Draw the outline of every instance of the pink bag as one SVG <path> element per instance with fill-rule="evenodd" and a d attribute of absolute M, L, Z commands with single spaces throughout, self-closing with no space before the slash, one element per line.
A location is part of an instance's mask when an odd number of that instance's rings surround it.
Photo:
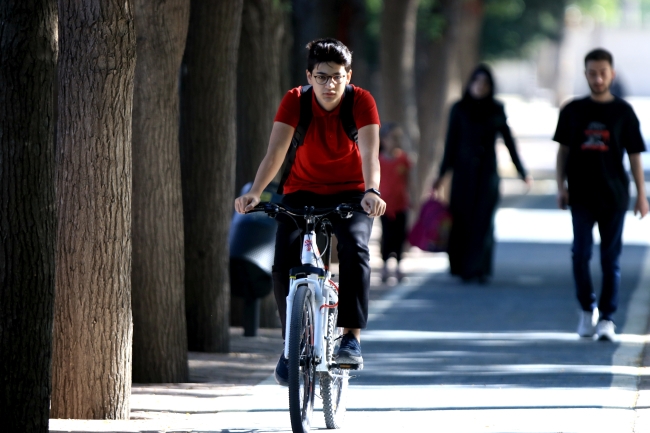
<path fill-rule="evenodd" d="M 422 206 L 417 220 L 410 232 L 408 239 L 411 245 L 415 246 L 425 251 L 434 252 L 443 252 L 447 251 L 448 240 L 452 222 L 452 218 L 447 206 L 434 198 L 429 198 Z"/>

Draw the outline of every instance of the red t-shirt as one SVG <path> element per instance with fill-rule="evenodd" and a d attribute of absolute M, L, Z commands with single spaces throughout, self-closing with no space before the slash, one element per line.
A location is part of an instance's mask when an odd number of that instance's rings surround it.
<path fill-rule="evenodd" d="M 340 105 L 328 112 L 319 105 L 312 91 L 312 108 L 313 116 L 302 145 L 298 148 L 293 166 L 284 186 L 284 194 L 300 191 L 307 191 L 323 194 L 333 194 L 353 190 L 364 191 L 365 185 L 362 172 L 362 163 L 358 146 L 346 135 L 339 117 Z M 379 117 L 374 99 L 366 90 L 354 86 L 353 116 L 357 129 L 372 124 L 380 124 Z M 296 128 L 299 122 L 301 87 L 297 87 L 286 93 L 279 107 L 274 120 Z"/>
<path fill-rule="evenodd" d="M 397 149 L 392 158 L 385 155 L 383 153 L 379 155 L 381 174 L 380 190 L 382 195 L 382 199 L 386 202 L 386 208 L 385 215 L 391 218 L 395 218 L 395 213 L 406 211 L 409 205 L 409 196 L 408 192 L 409 178 L 409 172 L 412 165 L 406 153 L 402 149 Z"/>

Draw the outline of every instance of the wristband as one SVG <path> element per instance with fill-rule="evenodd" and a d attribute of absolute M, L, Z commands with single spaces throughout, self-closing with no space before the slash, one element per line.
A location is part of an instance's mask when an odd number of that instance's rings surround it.
<path fill-rule="evenodd" d="M 380 191 L 374 188 L 368 188 L 364 193 L 364 195 L 368 193 L 373 193 L 380 197 L 381 197 L 381 195 Z"/>

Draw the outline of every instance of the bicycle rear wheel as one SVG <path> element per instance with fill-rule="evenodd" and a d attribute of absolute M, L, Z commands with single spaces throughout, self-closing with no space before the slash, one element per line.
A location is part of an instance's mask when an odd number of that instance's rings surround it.
<path fill-rule="evenodd" d="M 349 379 L 349 369 L 331 368 L 329 372 L 320 373 L 320 385 L 321 395 L 323 402 L 323 410 L 327 429 L 337 429 L 341 428 L 346 412 L 345 398 L 346 398 Z M 329 366 L 333 362 L 333 358 L 340 343 L 339 337 L 342 335 L 342 328 L 337 327 L 338 308 L 329 309 L 328 318 L 328 336 L 326 348 L 326 355 Z"/>
<path fill-rule="evenodd" d="M 289 372 L 289 406 L 292 429 L 294 433 L 305 433 L 309 431 L 313 412 L 315 389 L 314 334 L 314 317 L 309 296 L 310 290 L 307 285 L 302 285 L 297 288 L 293 302 L 291 314 L 291 322 L 289 340 L 288 366 Z"/>

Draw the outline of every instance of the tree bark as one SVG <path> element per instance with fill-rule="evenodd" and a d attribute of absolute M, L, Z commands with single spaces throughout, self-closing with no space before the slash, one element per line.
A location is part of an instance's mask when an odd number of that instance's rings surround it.
<path fill-rule="evenodd" d="M 381 101 L 382 123 L 395 122 L 402 126 L 409 142 L 404 145 L 408 151 L 415 151 L 418 147 L 420 134 L 417 122 L 417 106 L 415 94 L 415 54 L 416 22 L 419 0 L 384 0 L 384 7 L 381 19 L 380 50 L 381 72 Z"/>
<path fill-rule="evenodd" d="M 133 336 L 133 381 L 143 383 L 169 383 L 186 382 L 188 378 L 187 353 L 187 331 L 185 319 L 183 225 L 179 143 L 179 111 L 178 74 L 184 49 L 189 21 L 189 0 L 169 0 L 161 3 L 148 0 L 135 0 L 135 21 L 137 33 L 137 62 L 135 72 L 133 118 L 133 228 L 132 296 L 134 329 Z"/>
<path fill-rule="evenodd" d="M 0 365 L 0 416 L 3 432 L 48 432 L 51 385 L 52 329 L 54 297 L 54 260 L 56 224 L 54 178 L 54 114 L 53 110 L 57 48 L 56 38 L 57 15 L 56 0 L 27 0 L 23 2 L 0 2 L 0 132 L 0 237 L 2 241 L 0 252 L 0 346 L 2 361 Z"/>
<path fill-rule="evenodd" d="M 236 156 L 236 68 L 243 0 L 219 1 L 209 2 L 196 0 L 191 2 L 190 23 L 181 82 L 181 157 L 185 237 L 186 289 L 186 314 L 188 330 L 188 346 L 191 351 L 227 352 L 229 348 L 229 314 L 230 304 L 228 264 L 228 234 L 233 209 Z"/>
<path fill-rule="evenodd" d="M 283 57 L 282 43 L 285 39 L 286 10 L 289 5 L 287 0 L 244 0 L 240 45 L 239 50 L 237 90 L 237 157 L 235 194 L 239 194 L 242 187 L 247 183 L 253 181 L 259 165 L 265 155 L 274 117 L 282 95 L 281 76 L 288 59 Z M 273 327 L 279 323 L 273 293 L 261 300 L 260 317 L 260 326 Z M 241 325 L 243 304 L 235 299 L 231 303 L 231 324 Z"/>
<path fill-rule="evenodd" d="M 444 17 L 445 27 L 440 37 L 435 40 L 428 39 L 424 45 L 422 52 L 423 56 L 419 61 L 424 64 L 419 73 L 418 88 L 418 121 L 421 133 L 416 168 L 415 199 L 421 197 L 426 191 L 430 190 L 437 166 L 441 160 L 444 149 L 444 135 L 447 125 L 447 112 L 451 73 L 457 59 L 458 45 L 458 33 L 462 3 L 455 0 L 442 0 L 437 3 L 438 12 Z"/>
<path fill-rule="evenodd" d="M 291 49 L 289 53 L 290 76 L 289 87 L 306 84 L 307 55 L 306 44 L 315 39 L 325 37 L 334 37 L 346 45 L 353 53 L 353 84 L 370 90 L 372 82 L 371 72 L 366 54 L 368 45 L 366 27 L 367 21 L 365 0 L 333 0 L 325 2 L 316 2 L 312 0 L 291 0 L 291 11 L 287 34 L 291 40 Z"/>
<path fill-rule="evenodd" d="M 484 0 L 463 0 L 462 3 L 461 19 L 459 25 L 459 39 L 458 62 L 460 77 L 463 84 L 466 83 L 470 75 L 477 65 L 480 59 L 479 51 L 480 45 L 480 38 L 484 13 Z"/>
<path fill-rule="evenodd" d="M 238 65 L 237 98 L 237 155 L 236 194 L 248 182 L 252 182 L 259 166 L 266 152 L 274 117 L 282 95 L 280 76 L 284 60 L 281 55 L 281 44 L 284 38 L 285 2 L 274 0 L 244 0 Z"/>
<path fill-rule="evenodd" d="M 131 300 L 131 130 L 133 83 L 136 52 L 132 2 L 85 2 L 59 0 L 59 96 L 58 139 L 56 153 L 56 193 L 58 208 L 55 319 L 54 323 L 52 416 L 56 418 L 99 419 L 128 419 L 131 383 L 131 354 L 132 332 Z"/>

